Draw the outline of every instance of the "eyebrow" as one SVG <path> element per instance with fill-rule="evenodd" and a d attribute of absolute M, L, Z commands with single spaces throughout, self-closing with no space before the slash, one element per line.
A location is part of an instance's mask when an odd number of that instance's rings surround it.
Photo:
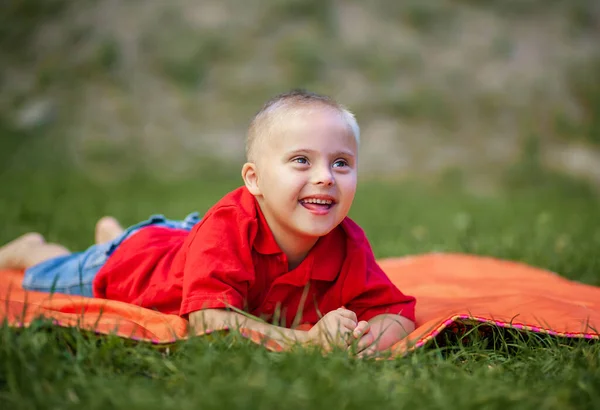
<path fill-rule="evenodd" d="M 289 155 L 310 154 L 315 154 L 316 152 L 315 150 L 305 149 L 297 149 L 299 150 L 294 150 L 287 153 Z M 340 156 L 355 157 L 355 154 L 350 151 L 346 151 L 342 150 L 343 151 L 337 151 L 332 154 L 332 156 Z"/>

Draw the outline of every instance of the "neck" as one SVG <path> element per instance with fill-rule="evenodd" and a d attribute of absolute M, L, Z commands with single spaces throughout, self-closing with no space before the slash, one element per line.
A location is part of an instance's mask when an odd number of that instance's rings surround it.
<path fill-rule="evenodd" d="M 291 270 L 298 266 L 302 262 L 319 239 L 318 237 L 301 235 L 288 231 L 274 220 L 269 214 L 263 211 L 263 214 L 266 221 L 270 228 L 274 238 L 281 251 L 285 254 L 288 260 L 288 269 Z"/>
<path fill-rule="evenodd" d="M 305 258 L 318 240 L 318 238 L 312 237 L 301 237 L 277 228 L 272 230 L 276 243 L 285 254 L 288 260 L 288 269 L 291 270 L 298 266 Z"/>

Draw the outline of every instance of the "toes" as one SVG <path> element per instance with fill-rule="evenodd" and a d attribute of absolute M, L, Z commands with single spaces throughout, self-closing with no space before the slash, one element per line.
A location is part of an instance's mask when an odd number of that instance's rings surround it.
<path fill-rule="evenodd" d="M 30 243 L 45 243 L 45 240 L 42 234 L 35 232 L 31 232 L 23 235 L 19 238 L 16 240 L 19 241 Z"/>
<path fill-rule="evenodd" d="M 96 225 L 95 236 L 96 243 L 102 243 L 107 242 L 114 239 L 123 232 L 123 229 L 119 223 L 114 217 L 108 216 L 104 216 L 98 221 Z"/>
<path fill-rule="evenodd" d="M 115 218 L 114 218 L 110 216 L 104 216 L 97 221 L 96 226 L 98 228 L 100 228 L 108 224 L 108 225 L 112 224 L 116 222 Z"/>
<path fill-rule="evenodd" d="M 118 221 L 113 217 L 109 216 L 105 216 L 101 218 L 100 218 L 96 225 L 96 229 L 99 230 L 113 231 L 117 230 L 121 230 L 122 228 Z"/>
<path fill-rule="evenodd" d="M 13 268 L 20 269 L 24 267 L 22 261 L 37 248 L 45 243 L 44 237 L 40 233 L 31 232 L 23 235 L 5 245 L 0 248 L 0 268 L 4 268 L 13 269 Z"/>

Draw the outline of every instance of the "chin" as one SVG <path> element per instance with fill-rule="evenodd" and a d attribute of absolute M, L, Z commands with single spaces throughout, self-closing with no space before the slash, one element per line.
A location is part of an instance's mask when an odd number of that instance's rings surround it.
<path fill-rule="evenodd" d="M 300 230 L 304 235 L 312 237 L 321 237 L 326 235 L 332 231 L 337 225 L 336 226 L 318 227 L 314 227 L 311 229 L 304 229 Z"/>

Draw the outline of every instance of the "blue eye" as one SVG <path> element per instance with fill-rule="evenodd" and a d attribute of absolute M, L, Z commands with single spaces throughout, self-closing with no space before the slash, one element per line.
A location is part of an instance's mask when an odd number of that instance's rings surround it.
<path fill-rule="evenodd" d="M 344 160 L 336 160 L 333 165 L 335 167 L 341 167 L 348 166 L 348 162 Z"/>
<path fill-rule="evenodd" d="M 308 162 L 307 158 L 303 157 L 298 157 L 296 158 L 295 158 L 291 161 L 301 164 L 307 164 Z"/>

